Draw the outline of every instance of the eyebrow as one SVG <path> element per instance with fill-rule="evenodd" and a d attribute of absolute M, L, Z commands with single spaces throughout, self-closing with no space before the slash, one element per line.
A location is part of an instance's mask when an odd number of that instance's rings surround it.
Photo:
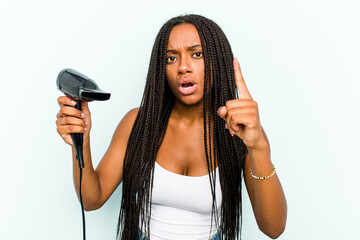
<path fill-rule="evenodd" d="M 189 50 L 194 50 L 198 48 L 199 48 L 203 47 L 199 44 L 197 44 L 195 45 L 190 46 L 186 49 Z M 171 50 L 167 50 L 166 53 L 177 53 L 178 51 L 170 49 Z"/>

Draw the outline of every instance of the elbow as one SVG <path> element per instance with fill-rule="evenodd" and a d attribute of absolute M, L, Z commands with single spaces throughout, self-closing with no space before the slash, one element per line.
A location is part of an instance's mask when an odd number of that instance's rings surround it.
<path fill-rule="evenodd" d="M 286 223 L 284 220 L 283 223 L 280 223 L 275 225 L 260 229 L 263 233 L 272 239 L 276 239 L 285 231 Z"/>
<path fill-rule="evenodd" d="M 102 207 L 104 205 L 105 201 L 102 200 L 100 195 L 94 194 L 89 197 L 90 196 L 83 196 L 81 197 L 78 193 L 78 199 L 80 203 L 81 204 L 83 209 L 87 212 L 93 211 L 98 209 Z M 82 198 L 82 202 L 81 200 Z"/>
<path fill-rule="evenodd" d="M 87 203 L 85 204 L 84 202 L 83 206 L 85 211 L 88 212 L 96 210 L 102 207 L 103 204 L 99 203 L 95 203 L 89 204 L 91 203 Z"/>
<path fill-rule="evenodd" d="M 284 232 L 285 228 L 284 226 L 283 228 L 281 228 L 274 230 L 270 232 L 265 233 L 264 231 L 264 233 L 269 237 L 272 239 L 276 239 Z"/>
<path fill-rule="evenodd" d="M 87 212 L 93 211 L 98 209 L 101 207 L 93 206 L 87 206 L 85 207 L 84 205 L 84 210 Z"/>
<path fill-rule="evenodd" d="M 84 207 L 84 210 L 87 212 L 93 211 L 99 209 L 99 207 Z"/>
<path fill-rule="evenodd" d="M 284 230 L 285 232 L 287 217 L 287 209 L 286 202 L 281 210 L 277 210 L 274 214 L 274 212 L 264 217 L 258 219 L 262 221 L 257 221 L 260 230 L 271 239 L 276 239 L 283 234 Z"/>

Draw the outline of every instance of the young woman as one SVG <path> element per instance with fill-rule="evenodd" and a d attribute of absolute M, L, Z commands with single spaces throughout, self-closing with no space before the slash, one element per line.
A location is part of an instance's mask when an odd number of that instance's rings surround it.
<path fill-rule="evenodd" d="M 57 118 L 57 131 L 67 144 L 73 145 L 70 133 L 84 133 L 84 162 L 82 190 L 83 201 L 86 210 L 98 209 L 103 205 L 122 181 L 124 185 L 118 227 L 118 235 L 122 240 L 139 239 L 238 239 L 241 228 L 241 184 L 243 176 L 259 229 L 272 238 L 276 238 L 284 231 L 287 213 L 286 201 L 280 182 L 270 158 L 270 149 L 268 140 L 260 123 L 257 104 L 252 98 L 243 79 L 238 61 L 234 58 L 228 41 L 219 26 L 207 18 L 195 14 L 171 18 L 160 30 L 154 44 L 144 94 L 140 107 L 129 111 L 119 124 L 107 151 L 95 171 L 92 164 L 90 148 L 91 117 L 87 102 L 82 103 L 82 113 L 74 108 L 75 102 L 64 96 L 58 98 L 60 109 Z M 79 173 L 73 146 L 73 172 L 76 189 L 79 195 L 78 185 Z"/>

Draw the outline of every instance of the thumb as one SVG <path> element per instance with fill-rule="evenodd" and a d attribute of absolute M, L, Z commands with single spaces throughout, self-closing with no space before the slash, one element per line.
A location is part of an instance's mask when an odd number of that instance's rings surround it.
<path fill-rule="evenodd" d="M 226 113 L 227 115 L 227 110 L 226 106 L 224 106 L 220 107 L 217 111 L 217 113 L 221 118 L 225 119 Z"/>

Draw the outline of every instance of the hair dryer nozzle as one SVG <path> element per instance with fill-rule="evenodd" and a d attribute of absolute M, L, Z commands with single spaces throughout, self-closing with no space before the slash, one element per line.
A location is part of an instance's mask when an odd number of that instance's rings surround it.
<path fill-rule="evenodd" d="M 95 82 L 95 81 L 91 79 L 83 74 L 75 70 L 71 69 L 63 69 L 59 74 L 57 78 L 57 88 L 62 91 L 66 95 L 74 99 L 84 101 L 91 101 L 95 100 L 102 101 L 110 99 L 111 94 L 107 92 L 102 91 Z"/>
<path fill-rule="evenodd" d="M 100 90 L 101 91 L 95 90 L 89 90 L 84 88 L 79 90 L 80 99 L 88 99 L 87 101 L 97 100 L 98 101 L 104 101 L 109 99 L 110 97 L 110 93 L 107 93 Z"/>

